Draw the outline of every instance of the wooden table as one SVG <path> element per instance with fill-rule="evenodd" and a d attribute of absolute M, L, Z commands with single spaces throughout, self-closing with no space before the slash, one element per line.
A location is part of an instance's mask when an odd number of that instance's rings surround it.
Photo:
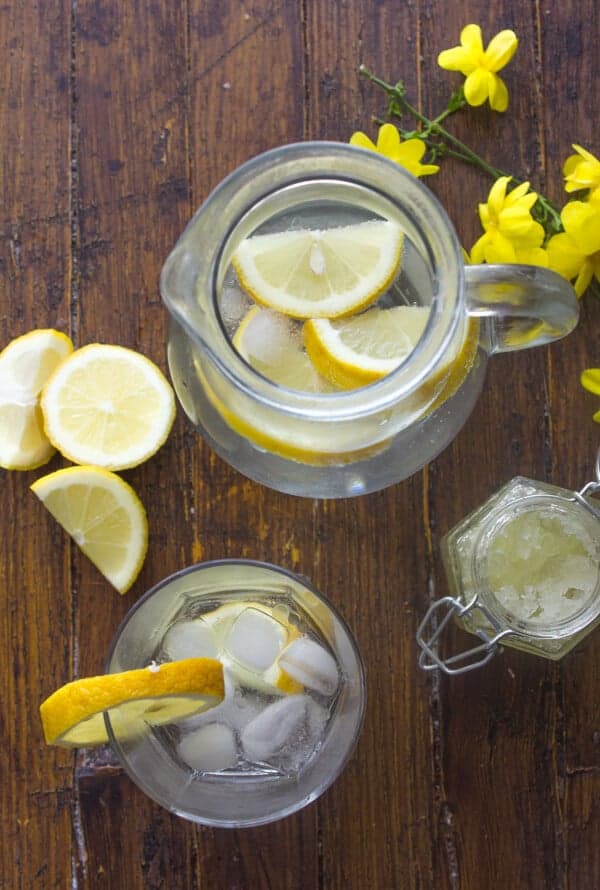
<path fill-rule="evenodd" d="M 598 441 L 594 400 L 578 384 L 580 370 L 598 364 L 599 301 L 587 294 L 578 331 L 554 346 L 494 358 L 478 408 L 450 448 L 425 470 L 386 491 L 356 499 L 325 502 L 284 496 L 244 479 L 208 450 L 180 411 L 168 444 L 147 464 L 125 474 L 147 504 L 151 546 L 139 580 L 123 599 L 114 593 L 28 490 L 33 479 L 66 463 L 57 456 L 45 469 L 22 473 L 2 471 L 2 566 L 4 597 L 0 630 L 3 658 L 0 888 L 220 888 L 428 890 L 589 890 L 600 885 L 600 631 L 557 664 L 507 650 L 484 670 L 453 679 L 426 675 L 418 669 L 415 631 L 430 601 L 447 591 L 439 553 L 440 536 L 517 473 L 575 487 L 590 477 Z M 357 128 L 374 134 L 371 117 L 384 111 L 384 96 L 356 74 L 360 61 L 392 82 L 401 77 L 422 109 L 434 113 L 461 79 L 436 67 L 437 53 L 456 43 L 463 23 L 481 22 L 486 40 L 505 26 L 517 30 L 521 47 L 505 74 L 512 100 L 505 117 L 480 108 L 457 116 L 449 126 L 498 165 L 526 177 L 562 204 L 561 166 L 575 141 L 598 154 L 599 15 L 596 0 L 400 2 L 365 0 L 228 0 L 133 0 L 23 0 L 0 9 L 2 181 L 0 345 L 31 328 L 53 326 L 70 334 L 77 345 L 98 341 L 136 347 L 165 367 L 166 314 L 156 288 L 160 266 L 188 218 L 222 177 L 252 155 L 279 144 L 310 138 L 346 141 Z M 149 801 L 124 775 L 109 750 L 71 752 L 44 745 L 37 711 L 42 698 L 73 677 L 99 672 L 116 625 L 138 596 L 161 577 L 189 563 L 228 555 L 266 559 L 304 573 L 337 604 L 356 634 L 367 668 L 369 698 L 365 726 L 354 756 L 341 777 L 317 803 L 278 824 L 251 830 L 215 830 L 186 823 Z M 484 176 L 451 160 L 428 183 L 447 207 L 466 246 L 478 236 L 476 207 L 490 188 Z"/>

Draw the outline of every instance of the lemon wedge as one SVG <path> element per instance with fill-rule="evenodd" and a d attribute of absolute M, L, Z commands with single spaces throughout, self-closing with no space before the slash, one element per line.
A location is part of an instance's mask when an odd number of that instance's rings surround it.
<path fill-rule="evenodd" d="M 322 317 L 332 318 L 353 313 L 371 304 L 390 284 L 397 272 L 401 259 L 404 236 L 401 229 L 390 220 L 372 220 L 357 224 L 320 230 L 301 229 L 271 234 L 252 235 L 241 242 L 232 260 L 240 285 L 260 304 L 298 319 Z"/>
<path fill-rule="evenodd" d="M 125 469 L 138 465 L 154 454 L 167 438 L 175 417 L 175 401 L 172 388 L 156 365 L 138 352 L 119 346 L 104 344 L 91 344 L 76 351 L 60 365 L 43 389 L 41 401 L 46 433 L 53 445 L 68 459 L 77 464 L 89 464 L 113 470 Z"/>
<path fill-rule="evenodd" d="M 44 385 L 55 369 L 73 350 L 73 343 L 64 333 L 51 329 L 36 329 L 11 341 L 0 354 L 0 466 L 6 469 L 19 470 L 29 470 L 45 464 L 56 451 L 44 432 L 43 418 L 39 403 L 39 395 Z"/>
<path fill-rule="evenodd" d="M 251 308 L 241 322 L 233 339 L 233 345 L 248 364 L 265 377 L 282 386 L 305 392 L 328 392 L 333 388 L 317 371 L 304 349 L 299 323 L 281 313 L 256 306 Z"/>
<path fill-rule="evenodd" d="M 47 698 L 40 706 L 40 714 L 46 743 L 67 747 L 96 746 L 109 742 L 103 714 L 108 711 L 115 737 L 128 737 L 143 732 L 145 724 L 161 725 L 204 711 L 219 704 L 224 698 L 223 668 L 218 660 L 206 658 L 192 658 L 123 672 L 80 679 L 66 684 Z"/>
<path fill-rule="evenodd" d="M 143 505 L 131 486 L 114 473 L 95 467 L 76 466 L 63 469 L 40 478 L 31 485 L 31 489 L 54 517 L 71 536 L 81 549 L 115 588 L 123 595 L 132 585 L 140 570 L 146 554 L 148 542 L 147 518 Z"/>
<path fill-rule="evenodd" d="M 388 308 L 373 307 L 362 314 L 343 319 L 311 319 L 304 323 L 303 334 L 307 352 L 318 371 L 332 383 L 346 389 L 356 388 L 378 380 L 395 369 L 413 350 L 424 331 L 430 312 L 429 307 L 407 306 Z"/>

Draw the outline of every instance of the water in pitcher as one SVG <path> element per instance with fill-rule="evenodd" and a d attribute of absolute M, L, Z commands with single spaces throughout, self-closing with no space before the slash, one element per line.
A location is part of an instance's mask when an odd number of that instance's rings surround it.
<path fill-rule="evenodd" d="M 292 389 L 323 394 L 359 388 L 380 379 L 408 358 L 423 333 L 429 317 L 432 294 L 431 274 L 419 251 L 398 223 L 355 204 L 323 200 L 312 200 L 275 214 L 237 245 L 217 299 L 222 322 L 235 350 L 258 372 L 279 385 Z"/>

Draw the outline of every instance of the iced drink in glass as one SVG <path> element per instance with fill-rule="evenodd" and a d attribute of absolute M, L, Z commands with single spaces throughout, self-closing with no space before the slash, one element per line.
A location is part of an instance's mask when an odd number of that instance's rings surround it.
<path fill-rule="evenodd" d="M 342 617 L 308 581 L 279 567 L 246 560 L 225 560 L 192 566 L 162 581 L 135 604 L 116 634 L 106 666 L 109 673 L 201 655 L 223 661 L 226 698 L 212 709 L 159 728 L 144 724 L 136 734 L 118 738 L 107 714 L 107 728 L 114 748 L 127 773 L 149 796 L 178 815 L 205 824 L 228 827 L 250 826 L 269 822 L 296 811 L 317 798 L 334 781 L 350 755 L 361 727 L 365 697 L 363 669 L 357 647 Z"/>

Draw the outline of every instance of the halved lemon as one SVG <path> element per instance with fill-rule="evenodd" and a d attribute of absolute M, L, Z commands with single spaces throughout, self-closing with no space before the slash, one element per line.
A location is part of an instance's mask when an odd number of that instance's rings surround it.
<path fill-rule="evenodd" d="M 320 375 L 304 349 L 301 330 L 298 322 L 276 311 L 255 306 L 246 315 L 241 322 L 233 339 L 233 344 L 243 358 L 256 370 L 264 376 L 281 386 L 305 392 L 330 392 L 333 386 Z"/>
<path fill-rule="evenodd" d="M 148 527 L 145 509 L 132 487 L 114 473 L 95 467 L 76 466 L 63 469 L 42 477 L 31 485 L 31 489 L 54 517 L 71 536 L 81 549 L 115 588 L 123 595 L 132 585 L 140 570 L 146 554 L 148 542 Z"/>
<path fill-rule="evenodd" d="M 413 351 L 426 326 L 430 311 L 428 307 L 410 306 L 400 306 L 389 308 L 374 307 L 361 314 L 342 319 L 311 319 L 304 323 L 303 334 L 307 352 L 318 371 L 332 383 L 346 389 L 361 387 L 381 378 L 395 369 Z"/>
<path fill-rule="evenodd" d="M 69 747 L 90 747 L 106 743 L 108 739 L 103 714 L 108 711 L 115 737 L 128 737 L 144 731 L 145 724 L 158 725 L 169 723 L 218 705 L 224 698 L 223 666 L 217 659 L 192 658 L 118 673 L 85 678 L 68 683 L 49 696 L 40 706 L 40 714 L 46 743 Z"/>
<path fill-rule="evenodd" d="M 113 470 L 125 469 L 138 465 L 154 454 L 167 438 L 175 417 L 175 401 L 172 388 L 158 367 L 146 357 L 131 349 L 107 344 L 91 344 L 75 351 L 56 371 L 43 389 L 41 401 L 46 433 L 51 442 L 63 455 L 74 463 L 89 464 Z"/>
<path fill-rule="evenodd" d="M 324 317 L 331 318 L 351 314 L 371 304 L 390 284 L 396 275 L 401 259 L 404 235 L 398 225 L 388 220 L 371 220 L 361 223 L 327 229 L 305 229 L 250 236 L 240 243 L 232 261 L 241 286 L 260 304 L 298 319 Z"/>
<path fill-rule="evenodd" d="M 73 350 L 73 343 L 67 335 L 53 329 L 36 329 L 11 341 L 0 354 L 0 466 L 6 469 L 19 470 L 33 469 L 46 463 L 56 451 L 44 431 L 43 418 L 39 403 L 39 395 L 44 385 L 55 369 Z"/>

